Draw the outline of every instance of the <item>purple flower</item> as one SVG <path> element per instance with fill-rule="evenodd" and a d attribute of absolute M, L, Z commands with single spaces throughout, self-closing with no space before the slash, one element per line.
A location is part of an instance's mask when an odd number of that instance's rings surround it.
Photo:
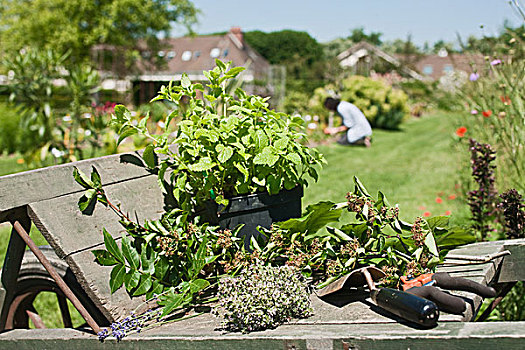
<path fill-rule="evenodd" d="M 472 109 L 471 112 L 472 115 L 474 115 L 478 114 L 478 111 L 476 109 Z"/>
<path fill-rule="evenodd" d="M 471 73 L 469 79 L 471 81 L 475 81 L 479 79 L 479 74 L 474 72 L 475 73 Z"/>
<path fill-rule="evenodd" d="M 492 61 L 489 63 L 493 66 L 501 64 L 502 62 L 500 59 L 496 59 Z"/>

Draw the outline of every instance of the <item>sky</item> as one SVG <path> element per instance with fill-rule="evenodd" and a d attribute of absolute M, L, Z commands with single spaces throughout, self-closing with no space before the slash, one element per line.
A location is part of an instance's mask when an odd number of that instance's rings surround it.
<path fill-rule="evenodd" d="M 326 42 L 336 38 L 348 36 L 353 28 L 364 27 L 365 33 L 381 32 L 383 41 L 398 39 L 406 40 L 409 34 L 416 45 L 421 46 L 426 42 L 431 44 L 439 40 L 450 42 L 457 42 L 457 32 L 463 38 L 473 35 L 480 37 L 484 35 L 495 35 L 501 33 L 505 19 L 513 26 L 523 25 L 523 20 L 509 4 L 509 0 L 291 0 L 192 0 L 196 7 L 200 9 L 199 24 L 193 27 L 197 34 L 206 34 L 226 31 L 233 26 L 240 26 L 243 31 L 260 30 L 266 32 L 288 29 L 307 32 L 319 42 Z M 172 35 L 176 36 L 184 34 L 182 29 L 174 29 Z"/>

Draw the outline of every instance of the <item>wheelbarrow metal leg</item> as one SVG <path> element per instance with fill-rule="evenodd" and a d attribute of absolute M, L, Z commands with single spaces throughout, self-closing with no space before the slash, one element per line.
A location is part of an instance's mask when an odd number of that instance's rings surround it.
<path fill-rule="evenodd" d="M 95 333 L 97 333 L 101 330 L 99 326 L 79 300 L 56 271 L 49 261 L 30 237 L 27 232 L 19 222 L 15 221 L 13 225 L 14 228 L 40 262 L 55 281 L 64 294 L 72 303 Z"/>
<path fill-rule="evenodd" d="M 2 304 L 0 319 L 0 331 L 5 330 L 7 318 L 8 318 L 9 306 L 13 300 L 20 269 L 26 247 L 25 243 L 13 227 L 10 237 L 3 267 L 1 279 L 2 285 L 5 290 L 5 294 L 3 300 L 0 301 Z M 31 221 L 27 215 L 20 214 L 16 216 L 20 223 L 20 224 L 25 230 L 29 230 L 31 226 Z"/>

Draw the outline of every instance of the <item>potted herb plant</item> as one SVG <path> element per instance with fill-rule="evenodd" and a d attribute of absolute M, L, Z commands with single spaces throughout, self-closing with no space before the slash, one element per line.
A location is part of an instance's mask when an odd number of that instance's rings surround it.
<path fill-rule="evenodd" d="M 142 157 L 147 166 L 158 171 L 159 181 L 167 194 L 173 195 L 178 207 L 191 216 L 201 216 L 204 220 L 225 228 L 233 228 L 239 224 L 244 224 L 241 234 L 247 236 L 255 235 L 257 225 L 269 227 L 272 222 L 301 216 L 302 189 L 309 179 L 317 180 L 317 173 L 325 159 L 317 150 L 304 146 L 306 135 L 302 133 L 303 119 L 269 109 L 268 98 L 248 94 L 239 87 L 235 88 L 235 79 L 244 69 L 216 59 L 216 67 L 203 73 L 208 81 L 205 85 L 193 82 L 184 73 L 179 86 L 172 83 L 161 88 L 159 94 L 151 101 L 166 100 L 172 102 L 176 107 L 166 120 L 161 134 L 151 134 L 147 129 L 148 117 L 143 118 L 139 123 L 132 120 L 131 113 L 122 105 L 116 106 L 114 121 L 120 128 L 120 141 L 138 132 L 153 141 L 145 149 Z"/>

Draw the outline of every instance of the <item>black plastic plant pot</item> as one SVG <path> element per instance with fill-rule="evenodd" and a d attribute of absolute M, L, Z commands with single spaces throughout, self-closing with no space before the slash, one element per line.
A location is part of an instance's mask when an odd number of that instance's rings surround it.
<path fill-rule="evenodd" d="M 298 186 L 291 190 L 283 190 L 276 195 L 270 195 L 266 192 L 240 196 L 229 198 L 229 203 L 227 207 L 217 205 L 215 202 L 208 202 L 205 209 L 198 212 L 202 219 L 214 225 L 218 225 L 222 228 L 232 230 L 240 224 L 244 225 L 238 234 L 245 237 L 245 244 L 248 245 L 251 237 L 261 235 L 257 229 L 258 226 L 270 228 L 272 223 L 283 221 L 293 218 L 297 218 L 301 216 L 301 199 L 303 196 L 303 190 L 302 186 Z"/>

